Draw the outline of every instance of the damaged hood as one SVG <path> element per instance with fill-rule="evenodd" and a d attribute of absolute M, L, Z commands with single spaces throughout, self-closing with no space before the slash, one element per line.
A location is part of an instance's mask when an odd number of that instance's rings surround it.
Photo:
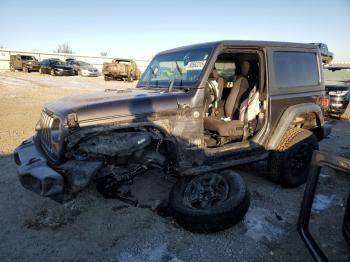
<path fill-rule="evenodd" d="M 146 90 L 138 88 L 134 88 L 132 89 L 120 89 L 106 90 L 103 92 L 94 93 L 85 95 L 66 97 L 56 101 L 46 104 L 45 109 L 51 112 L 55 115 L 63 119 L 70 113 L 76 113 L 77 117 L 79 123 L 97 121 L 100 119 L 105 119 L 105 120 L 118 117 L 134 117 L 140 115 L 144 115 L 172 110 L 176 110 L 178 107 L 178 98 L 186 96 L 189 97 L 189 94 L 179 90 L 170 93 L 166 92 L 161 92 L 157 90 Z"/>

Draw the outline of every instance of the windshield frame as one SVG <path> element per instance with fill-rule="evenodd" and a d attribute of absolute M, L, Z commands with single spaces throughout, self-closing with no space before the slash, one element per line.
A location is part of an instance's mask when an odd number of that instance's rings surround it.
<path fill-rule="evenodd" d="M 171 86 L 175 89 L 197 89 L 201 83 L 201 81 L 209 65 L 216 48 L 213 46 L 205 46 L 207 47 L 194 48 L 190 48 L 181 50 L 177 50 L 166 52 L 162 52 L 157 54 L 151 61 L 142 75 L 136 87 L 137 88 L 150 88 L 165 89 Z M 168 80 L 163 80 L 168 84 L 160 84 L 159 81 L 155 81 L 154 80 L 155 84 L 150 84 L 150 80 L 141 81 L 144 75 L 148 73 L 153 75 L 154 69 L 152 67 L 153 63 L 157 60 L 158 57 L 165 55 L 169 55 L 183 52 L 189 52 L 197 50 L 208 50 L 207 57 L 205 64 L 200 73 L 197 80 L 192 84 L 187 84 L 181 79 L 177 79 L 176 78 L 174 82 L 170 77 L 168 82 Z M 177 59 L 172 62 L 177 63 Z M 181 74 L 183 73 L 178 72 Z"/>

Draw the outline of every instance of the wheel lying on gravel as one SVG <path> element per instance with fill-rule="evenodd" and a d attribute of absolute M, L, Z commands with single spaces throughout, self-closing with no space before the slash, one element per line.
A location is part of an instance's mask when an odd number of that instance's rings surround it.
<path fill-rule="evenodd" d="M 178 181 L 174 186 L 170 194 L 169 202 L 172 214 L 174 218 L 181 226 L 190 231 L 200 233 L 206 233 L 215 232 L 229 228 L 241 220 L 248 210 L 250 203 L 249 193 L 245 183 L 241 176 L 232 171 L 225 171 L 221 173 L 211 173 L 195 176 L 186 177 Z"/>
<path fill-rule="evenodd" d="M 346 120 L 350 120 L 350 103 L 349 103 L 345 111 L 340 117 L 342 119 Z"/>
<path fill-rule="evenodd" d="M 274 181 L 286 187 L 296 187 L 306 182 L 310 163 L 313 151 L 318 149 L 318 141 L 315 135 L 311 131 L 300 128 L 290 128 L 286 133 L 280 142 L 276 150 L 276 151 L 270 153 L 268 162 L 270 178 Z"/>

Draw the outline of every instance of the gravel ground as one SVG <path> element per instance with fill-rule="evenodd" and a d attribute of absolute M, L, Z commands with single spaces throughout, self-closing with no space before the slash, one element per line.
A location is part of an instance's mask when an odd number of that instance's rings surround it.
<path fill-rule="evenodd" d="M 60 77 L 43 76 L 36 73 L 25 74 L 17 73 L 0 73 L 0 173 L 0 238 L 0 261 L 194 261 L 312 261 L 296 231 L 297 216 L 304 187 L 296 189 L 284 189 L 266 180 L 266 163 L 263 162 L 237 169 L 247 183 L 251 193 L 251 206 L 244 220 L 230 229 L 214 234 L 193 234 L 182 229 L 170 218 L 162 217 L 153 212 L 151 206 L 158 200 L 166 197 L 172 181 L 162 174 L 150 172 L 136 179 L 134 186 L 130 187 L 131 192 L 141 203 L 140 207 L 132 207 L 114 199 L 107 200 L 102 198 L 92 186 L 82 193 L 75 199 L 63 205 L 36 195 L 22 188 L 19 183 L 16 174 L 16 166 L 13 161 L 11 153 L 21 141 L 32 135 L 42 107 L 45 102 L 64 96 L 133 85 L 121 82 L 104 82 L 102 78 Z M 349 261 L 350 257 L 349 249 L 342 237 L 340 228 L 350 181 L 345 176 L 325 168 L 321 173 L 321 179 L 317 194 L 311 223 L 314 234 L 332 260 L 337 261 Z M 321 143 L 321 149 L 350 158 L 350 123 L 335 121 L 332 134 Z"/>

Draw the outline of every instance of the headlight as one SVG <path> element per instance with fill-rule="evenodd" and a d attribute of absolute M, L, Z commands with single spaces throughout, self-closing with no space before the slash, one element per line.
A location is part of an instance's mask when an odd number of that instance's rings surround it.
<path fill-rule="evenodd" d="M 67 118 L 67 123 L 68 127 L 77 127 L 78 125 L 78 119 L 76 113 L 70 113 L 69 115 L 68 113 L 66 120 Z"/>

